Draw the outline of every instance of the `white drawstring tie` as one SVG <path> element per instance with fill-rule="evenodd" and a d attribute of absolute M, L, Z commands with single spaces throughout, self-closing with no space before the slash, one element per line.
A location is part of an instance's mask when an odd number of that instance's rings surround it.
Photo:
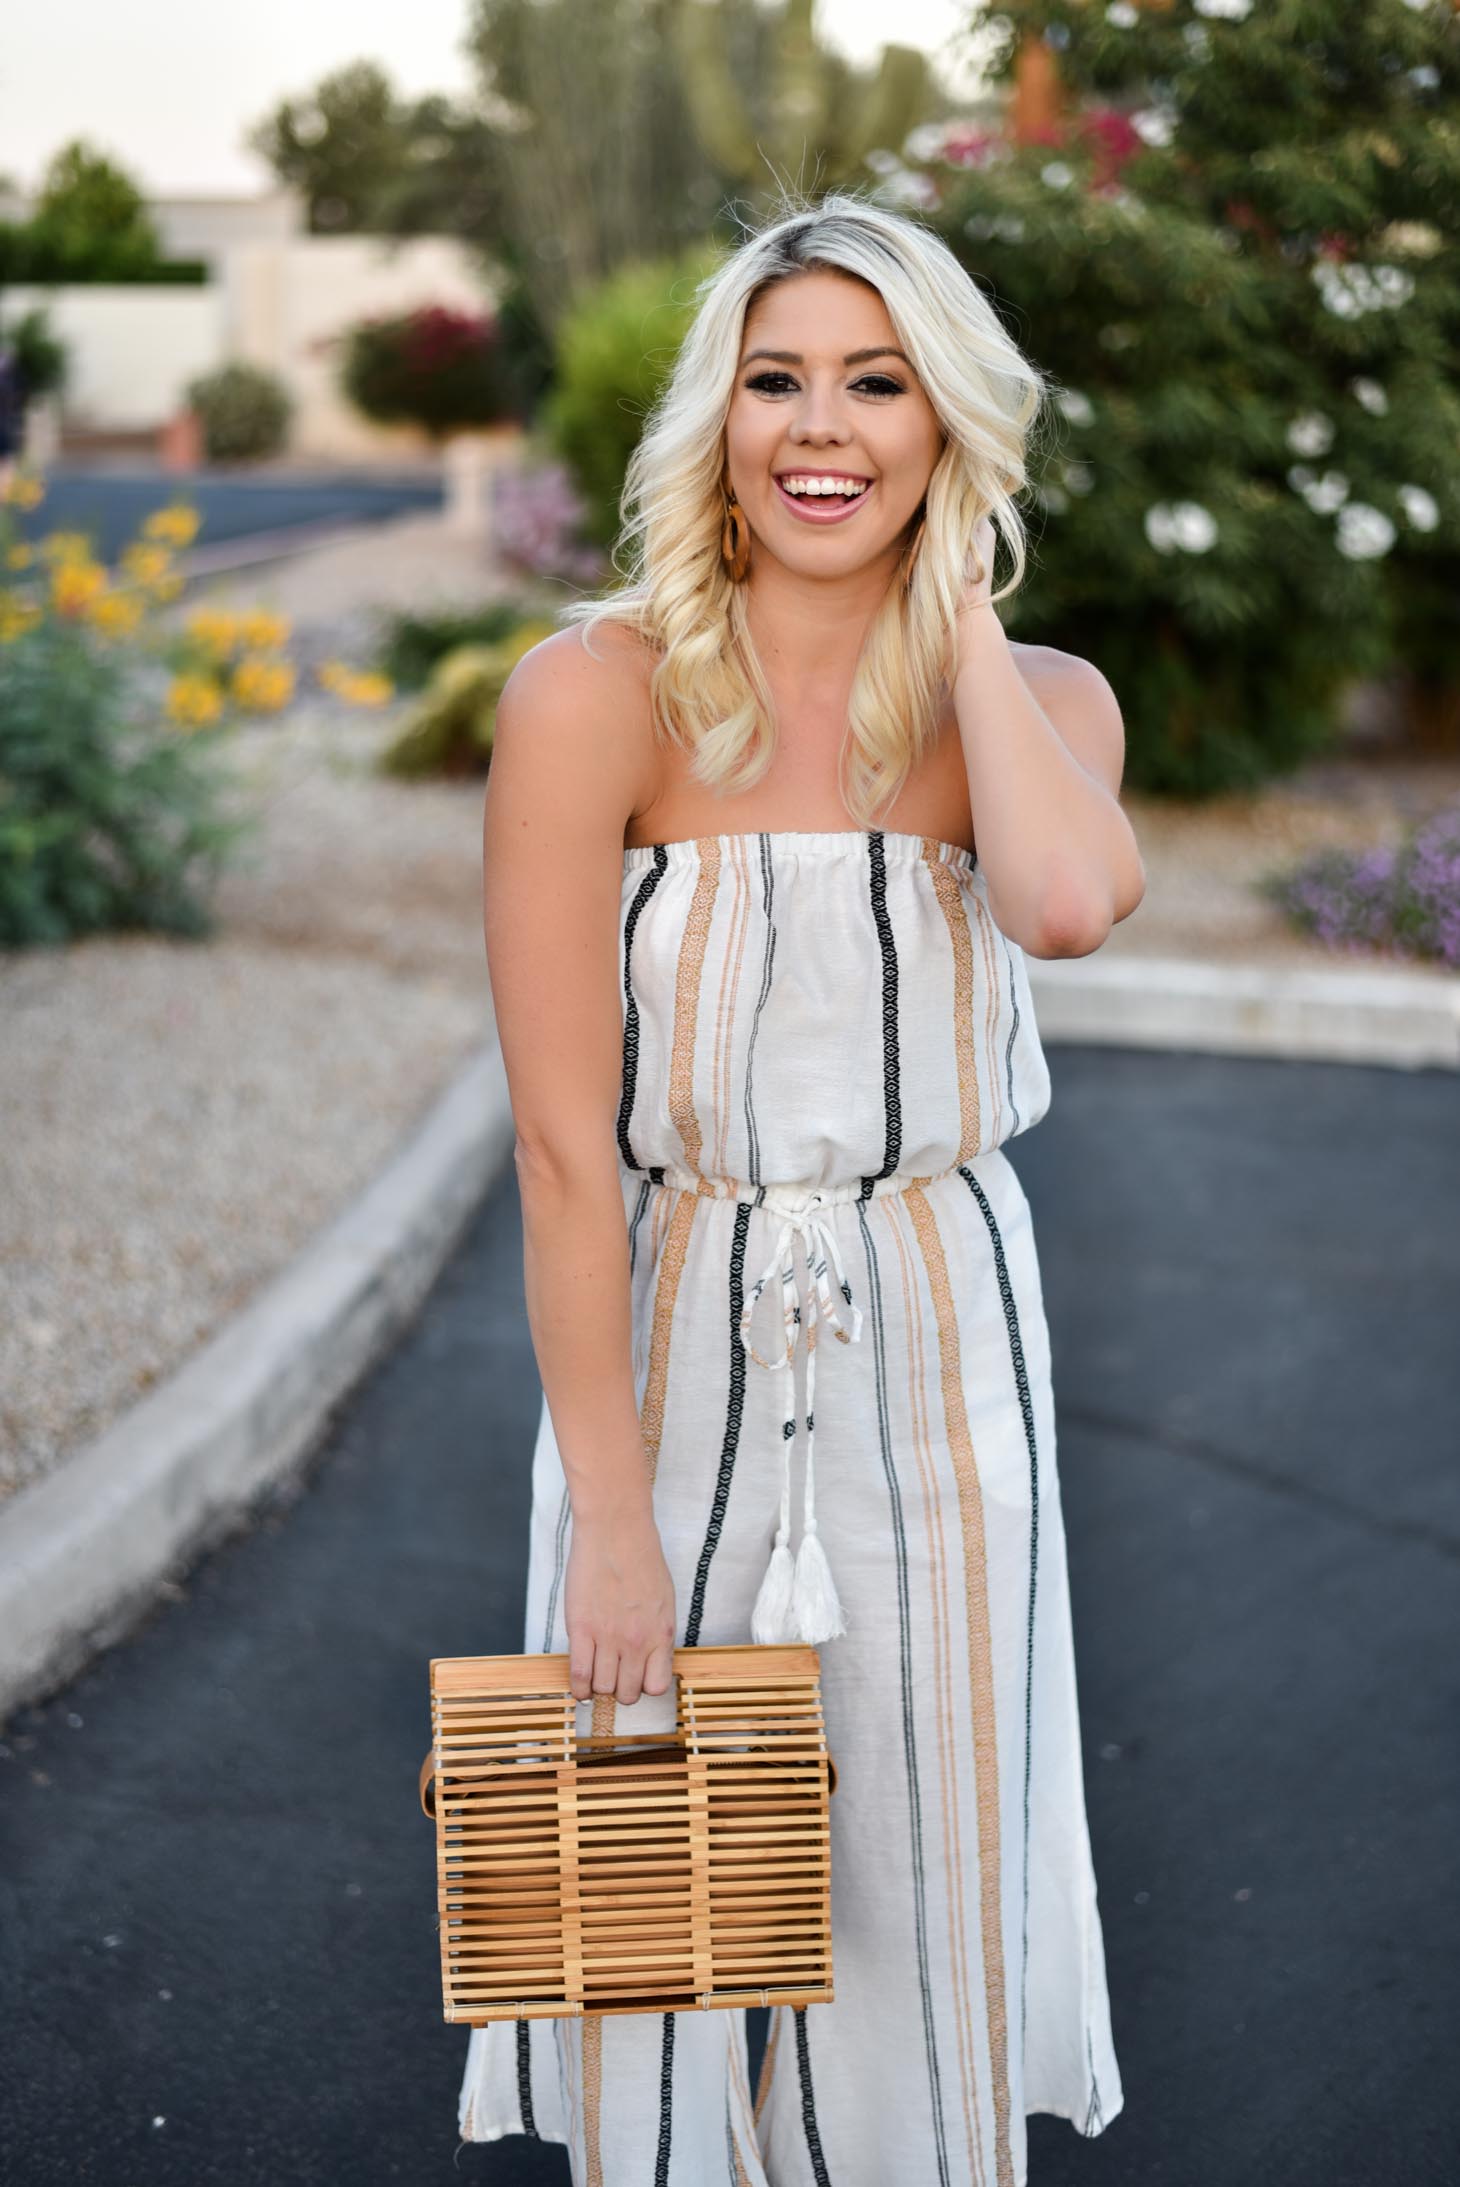
<path fill-rule="evenodd" d="M 818 1323 L 830 1323 L 839 1342 L 860 1340 L 863 1316 L 853 1300 L 834 1232 L 815 1209 L 822 1196 L 815 1193 L 806 1207 L 785 1214 L 771 1258 L 750 1291 L 740 1315 L 739 1332 L 743 1349 L 761 1366 L 784 1369 L 787 1377 L 787 1401 L 783 1429 L 783 1473 L 780 1516 L 770 1559 L 752 1614 L 751 1633 L 756 1643 L 821 1642 L 847 1630 L 816 1521 L 814 1501 L 814 1387 Z M 793 1561 L 789 1545 L 791 1514 L 791 1455 L 795 1432 L 794 1355 L 797 1332 L 806 1330 L 806 1460 L 802 1541 Z M 780 1270 L 786 1343 L 782 1355 L 763 1359 L 749 1339 L 753 1309 L 776 1271 Z M 794 1239 L 801 1236 L 812 1285 L 804 1316 L 795 1278 Z M 834 1299 L 829 1270 L 834 1267 L 842 1299 L 852 1315 L 849 1332 Z"/>

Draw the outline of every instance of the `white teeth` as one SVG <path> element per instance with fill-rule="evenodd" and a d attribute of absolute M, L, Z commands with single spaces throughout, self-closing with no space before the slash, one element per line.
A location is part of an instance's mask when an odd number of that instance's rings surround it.
<path fill-rule="evenodd" d="M 865 489 L 865 482 L 842 478 L 819 478 L 791 479 L 783 478 L 780 482 L 785 490 L 794 496 L 812 496 L 839 495 L 845 498 L 858 498 Z"/>

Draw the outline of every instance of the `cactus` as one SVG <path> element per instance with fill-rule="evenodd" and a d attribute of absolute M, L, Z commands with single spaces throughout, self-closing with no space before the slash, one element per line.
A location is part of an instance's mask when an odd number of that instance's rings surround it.
<path fill-rule="evenodd" d="M 816 40 L 813 0 L 788 0 L 777 15 L 766 15 L 748 0 L 723 0 L 721 6 L 681 5 L 671 18 L 677 55 L 695 129 L 724 183 L 756 202 L 769 200 L 784 181 L 810 192 L 863 178 L 866 154 L 880 148 L 898 152 L 911 129 L 931 116 L 939 97 L 925 56 L 910 46 L 885 46 L 875 73 L 868 76 Z M 808 151 L 814 159 L 814 172 L 804 172 Z"/>

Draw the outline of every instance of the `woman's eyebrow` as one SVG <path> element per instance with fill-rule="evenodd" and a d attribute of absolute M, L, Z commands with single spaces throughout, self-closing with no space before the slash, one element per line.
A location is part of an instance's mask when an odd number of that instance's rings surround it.
<path fill-rule="evenodd" d="M 863 349 L 846 354 L 842 361 L 845 366 L 866 362 L 881 356 L 895 356 L 911 366 L 911 361 L 901 349 L 889 346 Z M 800 365 L 805 361 L 800 353 L 780 352 L 764 349 L 756 349 L 748 353 L 742 361 L 742 366 L 758 358 L 790 364 Z"/>

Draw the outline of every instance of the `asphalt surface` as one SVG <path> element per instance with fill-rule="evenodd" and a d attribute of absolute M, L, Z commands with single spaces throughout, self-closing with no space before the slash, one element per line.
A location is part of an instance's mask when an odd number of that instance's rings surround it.
<path fill-rule="evenodd" d="M 1056 1049 L 1051 1115 L 1011 1150 L 1035 1207 L 1053 1335 L 1089 1805 L 1125 2111 L 1091 2142 L 1057 2119 L 1030 2120 L 1030 2187 L 1439 2187 L 1460 2180 L 1460 1754 L 1457 1750 L 1460 1081 L 1449 1075 Z M 539 1398 L 522 1304 L 520 1221 L 510 1166 L 412 1331 L 344 1411 L 301 1492 L 263 1513 L 64 1694 L 11 1720 L 0 1761 L 0 2169 L 11 2186 L 328 2187 L 463 2180 L 565 2187 L 564 2154 L 521 2138 L 457 2148 L 455 2102 L 467 2033 L 440 2020 L 431 1829 L 415 1803 L 431 1655 L 520 1647 L 529 1451 Z"/>
<path fill-rule="evenodd" d="M 422 472 L 354 474 L 328 471 L 241 477 L 224 470 L 171 475 L 157 470 L 56 466 L 47 471 L 45 502 L 19 520 L 25 535 L 35 541 L 52 530 L 88 532 L 100 558 L 111 563 L 153 510 L 180 498 L 197 508 L 202 520 L 197 545 L 211 547 L 234 539 L 300 527 L 369 523 L 414 510 L 441 506 L 441 482 Z"/>

